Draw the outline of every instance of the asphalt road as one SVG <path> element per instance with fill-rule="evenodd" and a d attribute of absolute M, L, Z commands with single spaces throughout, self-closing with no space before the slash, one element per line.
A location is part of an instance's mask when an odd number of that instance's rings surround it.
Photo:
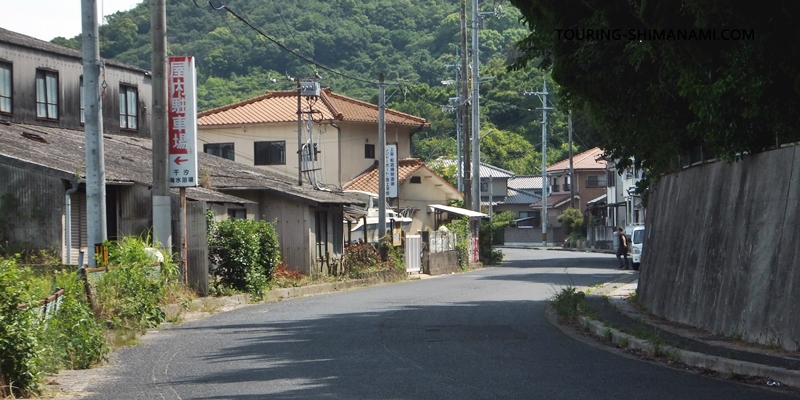
<path fill-rule="evenodd" d="M 767 399 L 794 398 L 779 393 L 671 369 L 664 366 L 611 353 L 570 338 L 548 322 L 545 316 L 546 300 L 564 285 L 589 285 L 610 281 L 630 272 L 616 270 L 617 260 L 611 255 L 549 251 L 504 249 L 506 260 L 502 265 L 472 272 L 245 307 L 144 336 L 140 345 L 117 352 L 107 370 L 109 378 L 87 386 L 90 399 L 499 399 Z"/>

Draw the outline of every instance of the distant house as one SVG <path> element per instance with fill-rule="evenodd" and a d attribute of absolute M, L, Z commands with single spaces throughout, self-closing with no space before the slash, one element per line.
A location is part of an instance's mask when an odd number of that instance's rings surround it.
<path fill-rule="evenodd" d="M 461 193 L 419 159 L 409 158 L 398 160 L 398 198 L 387 199 L 390 206 L 403 215 L 413 218 L 407 232 L 413 233 L 430 228 L 436 230 L 435 212 L 431 205 L 447 205 L 449 200 L 463 200 Z M 356 190 L 378 194 L 379 173 L 376 163 L 343 186 L 345 190 Z"/>
<path fill-rule="evenodd" d="M 265 169 L 299 180 L 301 169 L 304 182 L 329 187 L 342 187 L 373 164 L 378 157 L 378 106 L 344 96 L 324 87 L 318 97 L 298 97 L 298 91 L 275 91 L 250 99 L 202 112 L 198 116 L 198 148 L 205 152 L 247 165 Z M 398 158 L 411 158 L 411 136 L 428 125 L 425 119 L 388 109 L 385 114 L 387 144 L 397 144 Z M 298 100 L 305 119 L 298 144 Z M 298 159 L 298 149 L 302 149 L 302 161 Z M 311 124 L 307 122 L 311 114 Z"/>
<path fill-rule="evenodd" d="M 0 29 L 0 176 L 6 178 L 0 188 L 0 242 L 5 247 L 32 249 L 50 249 L 61 253 L 63 262 L 76 264 L 78 253 L 95 244 L 87 242 L 86 227 L 85 156 L 84 135 L 81 124 L 80 89 L 81 56 L 79 52 Z M 199 154 L 199 163 L 201 187 L 187 189 L 187 197 L 203 207 L 193 207 L 201 215 L 197 224 L 205 232 L 205 208 L 213 210 L 219 218 L 252 218 L 276 221 L 283 256 L 290 266 L 304 273 L 323 272 L 342 252 L 342 221 L 343 207 L 355 201 L 336 192 L 317 190 L 309 186 L 300 186 L 284 176 L 205 154 Z M 152 144 L 149 137 L 150 79 L 149 72 L 106 60 L 107 99 L 103 106 L 107 236 L 112 239 L 124 235 L 146 234 L 152 226 Z M 178 198 L 176 190 L 173 194 L 173 237 L 177 236 Z M 198 254 L 196 261 L 204 266 L 208 258 Z"/>
<path fill-rule="evenodd" d="M 621 226 L 640 225 L 644 223 L 645 213 L 641 196 L 635 192 L 637 183 L 644 178 L 644 170 L 632 166 L 621 171 L 617 170 L 614 162 L 608 161 L 607 166 L 608 184 L 605 198 L 595 204 L 600 217 L 598 222 L 602 225 L 611 226 Z"/>
<path fill-rule="evenodd" d="M 555 243 L 562 243 L 566 236 L 557 218 L 563 211 L 572 206 L 584 213 L 586 217 L 593 217 L 588 212 L 592 211 L 591 205 L 606 195 L 607 180 L 606 161 L 603 157 L 603 150 L 594 148 L 573 156 L 574 183 L 575 187 L 571 187 L 573 183 L 570 179 L 570 163 L 569 159 L 562 160 L 547 167 L 549 194 L 547 198 L 548 222 L 548 242 Z M 541 200 L 531 205 L 534 209 L 541 209 L 542 205 Z M 574 199 L 570 196 L 574 191 Z"/>

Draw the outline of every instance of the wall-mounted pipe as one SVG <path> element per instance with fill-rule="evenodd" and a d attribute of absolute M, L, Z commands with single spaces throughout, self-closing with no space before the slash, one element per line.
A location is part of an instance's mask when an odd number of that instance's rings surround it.
<path fill-rule="evenodd" d="M 70 181 L 71 188 L 67 189 L 65 193 L 65 236 L 66 258 L 65 265 L 71 265 L 71 249 L 72 243 L 71 239 L 72 235 L 71 212 L 71 195 L 77 191 L 79 183 L 79 177 L 73 176 Z"/>

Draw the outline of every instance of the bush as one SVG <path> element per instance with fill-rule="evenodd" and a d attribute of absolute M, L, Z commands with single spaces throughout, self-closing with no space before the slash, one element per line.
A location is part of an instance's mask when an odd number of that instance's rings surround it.
<path fill-rule="evenodd" d="M 18 310 L 18 304 L 32 305 L 29 286 L 21 278 L 20 271 L 14 259 L 0 259 L 0 396 L 9 396 L 26 395 L 37 392 L 40 378 L 39 357 L 39 338 L 35 311 L 30 307 L 24 310 Z"/>
<path fill-rule="evenodd" d="M 345 248 L 342 258 L 342 264 L 345 275 L 354 278 L 360 278 L 362 273 L 369 271 L 378 271 L 381 267 L 381 261 L 380 254 L 376 248 L 371 244 L 359 241 L 358 243 L 349 244 Z"/>
<path fill-rule="evenodd" d="M 178 275 L 177 269 L 170 257 L 166 257 L 160 271 L 151 266 L 154 260 L 146 248 L 146 242 L 140 238 L 126 237 L 114 242 L 106 243 L 109 247 L 109 263 L 113 268 L 109 268 L 96 283 L 98 315 L 115 328 L 143 329 L 156 326 L 164 321 L 164 314 L 160 307 L 165 297 L 165 286 L 167 282 L 177 279 Z"/>
<path fill-rule="evenodd" d="M 79 369 L 85 369 L 99 362 L 108 351 L 108 347 L 105 342 L 101 323 L 96 319 L 86 300 L 84 289 L 77 273 L 65 271 L 56 274 L 56 286 L 64 289 L 62 300 L 57 312 L 46 321 L 42 332 L 43 356 L 46 372 L 56 373 L 60 368 Z"/>
<path fill-rule="evenodd" d="M 584 218 L 582 213 L 577 209 L 569 207 L 562 214 L 557 217 L 557 221 L 563 225 L 565 229 L 565 234 L 573 237 L 585 237 L 585 233 L 583 231 Z"/>
<path fill-rule="evenodd" d="M 266 221 L 242 220 L 228 220 L 217 222 L 211 221 L 209 225 L 209 255 L 215 265 L 213 273 L 221 285 L 246 292 L 258 298 L 263 297 L 274 270 L 280 261 L 280 244 L 273 224 Z"/>
<path fill-rule="evenodd" d="M 574 287 L 570 286 L 563 289 L 554 296 L 551 301 L 551 304 L 558 315 L 565 318 L 574 318 L 581 314 L 586 310 L 585 301 L 585 293 L 581 291 L 577 291 Z"/>

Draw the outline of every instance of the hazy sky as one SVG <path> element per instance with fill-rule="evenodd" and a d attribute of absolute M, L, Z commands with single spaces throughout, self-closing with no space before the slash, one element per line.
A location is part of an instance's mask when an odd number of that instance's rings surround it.
<path fill-rule="evenodd" d="M 81 33 L 81 0 L 0 0 L 0 27 L 44 40 L 49 41 L 58 36 L 69 38 L 73 37 Z M 109 15 L 121 10 L 129 10 L 143 1 L 141 0 L 97 0 L 98 13 Z"/>

